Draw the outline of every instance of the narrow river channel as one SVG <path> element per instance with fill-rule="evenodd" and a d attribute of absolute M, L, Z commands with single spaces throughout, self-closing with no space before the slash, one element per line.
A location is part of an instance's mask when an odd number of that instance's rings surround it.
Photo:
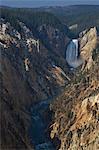
<path fill-rule="evenodd" d="M 31 136 L 33 140 L 33 143 L 35 147 L 35 150 L 55 150 L 55 149 L 50 139 L 51 138 L 48 138 L 46 131 L 48 126 L 47 122 L 44 119 L 44 115 L 45 111 L 49 109 L 50 100 L 49 99 L 47 100 L 42 101 L 32 107 L 34 108 L 31 109 L 32 119 L 32 127 Z"/>

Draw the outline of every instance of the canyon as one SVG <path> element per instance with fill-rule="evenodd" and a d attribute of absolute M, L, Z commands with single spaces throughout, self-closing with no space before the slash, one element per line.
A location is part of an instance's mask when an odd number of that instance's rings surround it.
<path fill-rule="evenodd" d="M 1 140 L 1 148 L 7 150 L 11 149 L 15 150 L 19 149 L 38 150 L 98 150 L 99 134 L 99 127 L 98 123 L 99 119 L 99 41 L 98 32 L 96 27 L 91 27 L 80 32 L 78 36 L 74 38 L 73 35 L 66 25 L 64 26 L 55 16 L 44 13 L 36 14 L 36 19 L 33 20 L 33 24 L 24 19 L 24 12 L 18 11 L 23 14 L 18 16 L 13 13 L 15 15 L 13 19 L 14 23 L 10 19 L 9 14 L 10 10 L 9 8 L 7 15 L 4 12 L 0 21 L 0 48 L 1 52 L 0 63 L 1 63 L 0 70 L 1 86 L 0 90 L 1 98 L 1 113 L 2 117 L 0 117 L 1 126 L 0 131 L 2 137 Z M 32 26 L 36 23 L 36 27 Z M 41 19 L 41 22 L 37 21 Z"/>

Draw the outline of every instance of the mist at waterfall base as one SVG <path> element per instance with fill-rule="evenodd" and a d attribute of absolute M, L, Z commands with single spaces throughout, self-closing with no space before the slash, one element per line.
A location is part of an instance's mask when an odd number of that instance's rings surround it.
<path fill-rule="evenodd" d="M 12 0 L 2 0 L 1 2 L 0 0 L 0 5 L 6 6 L 17 7 L 26 7 L 31 8 L 40 7 L 47 6 L 45 7 L 50 6 L 61 6 L 76 5 L 83 5 L 81 4 L 85 5 L 83 4 L 88 5 L 99 5 L 99 0 L 14 0 L 16 1 Z"/>

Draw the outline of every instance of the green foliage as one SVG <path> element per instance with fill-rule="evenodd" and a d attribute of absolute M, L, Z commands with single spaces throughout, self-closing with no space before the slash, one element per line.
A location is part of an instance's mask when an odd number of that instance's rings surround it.
<path fill-rule="evenodd" d="M 38 11 L 33 10 L 35 9 L 31 9 L 15 8 L 1 8 L 1 17 L 5 19 L 10 22 L 12 26 L 13 26 L 18 30 L 20 30 L 17 20 L 18 22 L 18 20 L 24 23 L 32 30 L 34 34 L 36 33 L 37 35 L 37 29 L 39 26 L 44 24 L 49 25 L 53 27 L 57 28 L 62 32 L 65 34 L 69 34 L 69 30 L 65 25 L 64 26 L 58 18 L 57 20 L 57 17 L 50 13 L 46 12 Z"/>
<path fill-rule="evenodd" d="M 39 26 L 43 24 L 50 25 L 56 28 L 57 28 L 68 35 L 68 36 L 73 37 L 78 36 L 78 33 L 86 29 L 91 27 L 96 26 L 99 33 L 99 6 L 95 6 L 81 5 L 83 6 L 78 6 L 60 7 L 40 8 L 36 9 L 15 8 L 8 8 L 2 7 L 1 10 L 1 17 L 6 18 L 6 20 L 10 20 L 12 24 L 13 25 L 17 26 L 18 30 L 19 28 L 16 19 L 18 19 L 24 22 L 30 28 L 31 28 L 34 33 L 35 33 L 38 27 Z M 67 25 L 68 27 L 75 24 L 78 24 L 78 27 L 74 29 L 70 32 L 70 30 L 68 30 Z M 74 34 L 70 33 L 73 32 Z"/>
<path fill-rule="evenodd" d="M 78 33 L 86 29 L 86 28 L 90 28 L 91 27 L 96 26 L 98 31 L 99 31 L 99 5 L 98 6 L 94 5 L 93 6 L 91 5 L 77 5 L 79 6 L 74 6 L 62 7 L 50 8 L 50 12 L 51 12 L 55 15 L 65 24 L 69 27 L 69 26 L 73 25 L 78 24 L 78 25 L 77 29 L 75 29 L 73 30 L 76 35 L 78 35 Z"/>

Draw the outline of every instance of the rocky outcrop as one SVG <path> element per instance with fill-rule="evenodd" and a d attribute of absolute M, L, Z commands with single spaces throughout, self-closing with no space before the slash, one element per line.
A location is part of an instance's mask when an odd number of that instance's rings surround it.
<path fill-rule="evenodd" d="M 42 25 L 38 28 L 39 34 L 42 39 L 44 39 L 45 42 L 48 47 L 54 52 L 58 55 L 63 56 L 64 58 L 65 52 L 66 47 L 70 40 L 70 38 L 63 32 L 57 28 L 54 27 L 49 25 L 43 24 L 45 25 Z"/>
<path fill-rule="evenodd" d="M 78 104 L 73 108 L 72 109 L 69 115 L 70 115 L 70 117 L 68 123 L 63 130 L 65 130 L 64 137 L 62 134 L 61 137 L 61 146 L 59 150 L 78 150 L 76 149 L 83 150 L 91 150 L 95 149 L 96 150 L 98 149 L 99 135 L 98 114 L 99 116 L 99 94 L 97 94 L 97 95 L 89 97 L 85 99 L 80 103 L 76 103 Z M 51 133 L 51 138 L 54 138 L 55 135 L 57 135 L 62 125 L 58 124 L 60 123 L 56 123 L 54 124 L 53 125 L 53 129 Z M 60 117 L 61 121 L 63 117 L 66 117 L 61 115 Z"/>
<path fill-rule="evenodd" d="M 66 150 L 64 149 L 73 150 L 71 149 L 78 150 L 76 149 L 82 150 L 80 149 L 87 150 L 93 150 L 93 149 L 97 150 L 98 148 L 99 137 L 99 133 L 98 129 L 99 129 L 98 121 L 98 117 L 99 113 L 98 114 L 99 108 L 99 94 L 96 95 L 91 97 L 89 97 L 83 100 L 81 104 L 78 103 L 75 107 L 73 111 L 72 110 L 73 118 L 72 118 L 73 120 L 76 116 L 75 122 L 70 127 L 70 128 L 65 135 L 65 137 L 61 144 L 60 150 Z"/>
<path fill-rule="evenodd" d="M 66 63 L 64 58 L 59 56 L 56 56 L 55 53 L 51 52 L 38 40 L 34 37 L 32 31 L 26 27 L 24 23 L 20 22 L 19 23 L 22 32 L 20 32 L 20 33 L 15 29 L 7 22 L 5 22 L 4 19 L 1 23 L 0 41 L 1 43 L 2 53 L 4 53 L 5 59 L 7 56 L 7 60 L 9 58 L 10 62 L 12 59 L 13 63 L 19 71 L 25 80 L 27 79 L 31 87 L 36 90 L 35 92 L 43 93 L 40 95 L 43 95 L 42 99 L 44 99 L 50 95 L 52 90 L 50 88 L 55 87 L 51 86 L 49 87 L 50 83 L 52 85 L 61 87 L 61 85 L 58 81 L 58 77 L 54 80 L 54 76 L 55 72 L 50 71 L 55 69 L 54 68 L 53 64 L 56 64 L 58 60 L 59 57 L 62 61 L 62 65 L 66 66 L 65 62 Z M 10 27 L 5 29 L 5 33 L 3 33 L 2 28 L 3 24 L 7 25 L 5 26 L 10 25 L 8 26 Z M 65 83 L 67 79 L 61 76 L 61 81 L 62 79 L 64 84 Z M 19 34 L 21 39 L 20 39 L 16 37 L 16 33 L 19 33 Z M 56 84 L 53 84 L 52 80 L 56 81 L 54 83 Z M 44 86 L 42 85 L 46 85 L 46 89 Z"/>
<path fill-rule="evenodd" d="M 2 139 L 1 144 L 2 149 L 18 149 L 16 148 L 23 149 L 33 149 L 33 146 L 31 146 L 31 142 L 28 131 L 31 120 L 29 111 L 31 104 L 33 105 L 39 101 L 46 99 L 54 95 L 59 92 L 66 83 L 68 83 L 68 79 L 66 78 L 66 74 L 62 68 L 58 66 L 58 62 L 63 65 L 66 66 L 66 65 L 65 60 L 62 56 L 56 56 L 55 53 L 51 52 L 46 47 L 41 41 L 35 38 L 31 30 L 23 23 L 19 22 L 20 28 L 21 28 L 20 32 L 15 29 L 17 28 L 12 27 L 11 24 L 2 19 L 1 18 L 0 27 L 0 48 L 1 52 L 0 63 L 1 63 L 0 74 L 2 78 L 2 85 L 1 89 L 2 101 L 0 104 L 2 105 L 2 117 L 0 117 L 1 127 L 2 131 L 1 132 Z M 57 65 L 57 70 L 53 64 Z M 62 60 L 62 62 L 59 61 Z M 66 68 L 65 66 L 65 72 Z"/>
<path fill-rule="evenodd" d="M 32 50 L 32 45 L 34 45 L 37 49 L 38 53 L 40 48 L 39 41 L 40 40 L 30 39 L 32 38 L 28 39 L 27 38 L 27 43 L 30 53 Z"/>
<path fill-rule="evenodd" d="M 81 33 L 80 32 L 79 38 L 80 36 L 79 40 L 80 46 L 80 54 L 82 58 L 83 58 L 86 63 L 86 69 L 90 69 L 90 67 L 91 67 L 93 63 L 92 54 L 95 48 L 96 48 L 97 42 L 97 32 L 96 27 L 92 28 L 90 30 L 86 30 Z"/>
<path fill-rule="evenodd" d="M 68 45 L 66 51 L 66 60 L 69 65 L 70 66 L 74 68 L 76 68 L 83 64 L 84 64 L 82 68 L 89 69 L 91 68 L 93 63 L 92 54 L 96 47 L 97 43 L 97 32 L 96 27 L 92 28 L 90 30 L 86 30 L 80 33 L 79 35 L 79 39 L 72 39 L 72 40 Z"/>
<path fill-rule="evenodd" d="M 50 137 L 55 141 L 56 137 L 60 141 L 58 147 L 60 147 L 59 150 L 96 150 L 98 149 L 99 137 L 99 126 L 98 122 L 99 116 L 99 73 L 98 64 L 99 66 L 99 50 L 98 52 L 96 56 L 95 54 L 94 66 L 89 70 L 85 73 L 85 72 L 81 74 L 81 72 L 75 77 L 71 84 L 67 86 L 65 91 L 60 96 L 56 98 L 54 102 L 50 104 L 50 108 L 53 113 L 53 119 L 52 124 L 50 127 L 51 131 L 50 133 Z M 99 49 L 99 47 L 98 46 L 98 51 Z"/>

